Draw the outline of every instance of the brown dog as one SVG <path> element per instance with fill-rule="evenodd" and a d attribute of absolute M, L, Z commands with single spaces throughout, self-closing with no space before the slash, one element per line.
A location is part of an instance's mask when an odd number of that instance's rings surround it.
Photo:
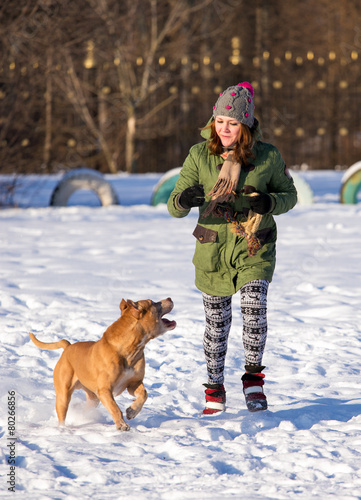
<path fill-rule="evenodd" d="M 122 299 L 120 305 L 121 317 L 107 328 L 101 339 L 96 342 L 90 341 L 71 344 L 65 339 L 51 343 L 40 342 L 32 333 L 28 334 L 38 348 L 51 350 L 61 348 L 65 349 L 54 370 L 54 383 L 56 395 L 56 410 L 60 425 L 64 424 L 68 407 L 74 389 L 83 389 L 86 393 L 88 402 L 96 406 L 101 401 L 112 417 L 117 429 L 126 431 L 130 428 L 125 422 L 121 411 L 113 398 L 122 393 L 125 389 L 136 398 L 126 412 L 127 419 L 132 419 L 140 412 L 147 398 L 147 393 L 143 383 L 145 368 L 144 348 L 147 342 L 176 327 L 176 322 L 168 320 L 162 317 L 173 309 L 173 301 L 169 298 L 156 303 L 150 300 L 143 300 L 136 302 Z"/>

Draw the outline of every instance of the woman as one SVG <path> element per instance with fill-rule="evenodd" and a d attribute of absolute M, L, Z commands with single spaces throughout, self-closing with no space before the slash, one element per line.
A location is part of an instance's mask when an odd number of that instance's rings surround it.
<path fill-rule="evenodd" d="M 276 256 L 276 226 L 273 216 L 287 212 L 296 204 L 297 194 L 293 181 L 278 150 L 273 146 L 261 141 L 257 121 L 254 117 L 254 89 L 247 81 L 228 88 L 219 97 L 213 109 L 213 116 L 201 135 L 208 140 L 192 146 L 168 203 L 169 214 L 178 218 L 186 216 L 192 207 L 199 207 L 199 221 L 193 233 L 197 240 L 193 263 L 195 267 L 195 282 L 198 289 L 202 291 L 205 317 L 204 350 L 208 374 L 208 382 L 205 386 L 206 406 L 203 413 L 208 416 L 225 410 L 226 394 L 224 386 L 224 368 L 228 338 L 232 317 L 231 303 L 233 294 L 240 290 L 241 306 L 243 321 L 243 342 L 245 354 L 245 371 L 242 380 L 248 411 L 267 410 L 267 400 L 263 391 L 264 379 L 262 360 L 267 334 L 267 291 L 274 272 Z"/>

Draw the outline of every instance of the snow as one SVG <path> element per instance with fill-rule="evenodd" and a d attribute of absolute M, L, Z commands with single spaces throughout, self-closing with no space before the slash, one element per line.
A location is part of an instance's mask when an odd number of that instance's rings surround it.
<path fill-rule="evenodd" d="M 269 499 L 361 499 L 361 387 L 360 370 L 361 348 L 361 273 L 360 262 L 361 234 L 361 205 L 342 205 L 338 203 L 342 172 L 326 171 L 299 173 L 311 184 L 317 202 L 310 206 L 297 205 L 292 211 L 276 218 L 279 232 L 276 273 L 269 292 L 269 333 L 264 360 L 269 411 L 251 415 L 246 409 L 240 381 L 244 363 L 241 336 L 242 323 L 238 294 L 233 297 L 234 314 L 226 367 L 227 412 L 211 419 L 202 416 L 206 375 L 202 344 L 204 314 L 200 292 L 195 288 L 192 258 L 195 243 L 192 234 L 197 218 L 196 210 L 184 219 L 171 219 L 164 205 L 149 206 L 152 190 L 161 176 L 154 174 L 109 176 L 122 205 L 99 208 L 89 194 L 83 193 L 82 204 L 55 209 L 47 206 L 52 191 L 60 177 L 23 177 L 15 192 L 18 207 L 0 210 L 1 243 L 0 272 L 0 352 L 1 498 L 14 498 L 8 490 L 9 458 L 8 391 L 16 391 L 16 497 L 28 499 L 144 499 L 148 500 Z M 140 414 L 130 422 L 130 432 L 118 432 L 104 406 L 85 412 L 85 397 L 81 391 L 74 392 L 65 428 L 57 427 L 52 373 L 61 351 L 40 351 L 27 337 L 31 330 L 42 340 L 97 340 L 118 315 L 121 298 L 158 300 L 171 296 L 176 308 L 166 317 L 177 320 L 176 329 L 149 343 L 146 348 L 146 373 L 144 382 L 150 396 Z M 116 398 L 122 410 L 129 406 L 130 396 L 124 394 Z"/>
<path fill-rule="evenodd" d="M 342 183 L 345 183 L 354 173 L 358 172 L 361 168 L 361 162 L 359 161 L 352 165 L 345 171 L 343 176 L 342 179 Z"/>

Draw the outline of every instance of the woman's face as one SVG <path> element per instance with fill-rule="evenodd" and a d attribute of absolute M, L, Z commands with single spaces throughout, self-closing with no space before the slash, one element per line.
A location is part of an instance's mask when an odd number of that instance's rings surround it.
<path fill-rule="evenodd" d="M 240 122 L 232 118 L 226 116 L 218 115 L 215 118 L 215 126 L 216 132 L 220 139 L 224 147 L 232 147 L 236 143 L 238 139 L 241 126 Z"/>

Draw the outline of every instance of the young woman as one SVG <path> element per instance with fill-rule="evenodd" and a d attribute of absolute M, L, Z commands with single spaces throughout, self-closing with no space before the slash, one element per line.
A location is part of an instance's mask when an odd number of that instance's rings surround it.
<path fill-rule="evenodd" d="M 207 140 L 192 147 L 185 161 L 178 180 L 168 202 L 169 214 L 178 218 L 186 216 L 192 207 L 199 207 L 199 219 L 193 234 L 197 240 L 193 263 L 195 267 L 195 282 L 203 297 L 205 317 L 204 350 L 208 374 L 205 394 L 206 406 L 203 413 L 207 415 L 225 411 L 226 394 L 224 386 L 224 369 L 228 338 L 232 319 L 231 297 L 240 289 L 241 309 L 243 320 L 243 341 L 245 357 L 245 374 L 241 377 L 248 411 L 267 410 L 267 400 L 263 391 L 264 379 L 262 360 L 267 334 L 267 291 L 275 269 L 277 229 L 273 216 L 287 212 L 296 204 L 297 194 L 293 181 L 277 148 L 260 140 L 258 122 L 254 116 L 254 89 L 247 81 L 228 88 L 220 95 L 213 109 L 213 115 L 209 123 L 202 131 L 202 136 Z"/>

